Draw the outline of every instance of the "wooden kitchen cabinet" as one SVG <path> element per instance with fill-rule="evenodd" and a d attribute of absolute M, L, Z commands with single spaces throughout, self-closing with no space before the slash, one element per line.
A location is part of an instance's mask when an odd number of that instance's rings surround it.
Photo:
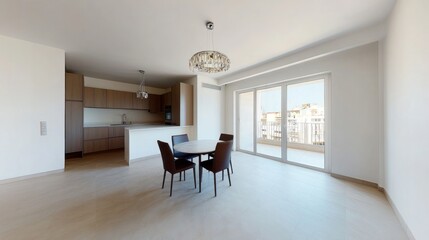
<path fill-rule="evenodd" d="M 193 125 L 193 86 L 189 84 L 182 83 L 178 83 L 172 87 L 171 96 L 171 103 L 172 119 L 171 124 L 181 126 L 189 125 Z"/>
<path fill-rule="evenodd" d="M 114 138 L 109 138 L 109 150 L 120 149 L 124 148 L 124 137 L 112 137 Z"/>
<path fill-rule="evenodd" d="M 85 140 L 84 143 L 84 153 L 90 153 L 102 151 L 105 151 L 109 149 L 109 143 L 107 138 L 105 139 L 89 140 Z"/>
<path fill-rule="evenodd" d="M 93 108 L 121 109 L 149 110 L 151 112 L 161 112 L 161 106 L 154 107 L 158 104 L 160 104 L 160 100 L 158 95 L 154 95 L 152 103 L 152 110 L 150 110 L 150 99 L 140 99 L 136 98 L 135 93 L 129 92 L 103 89 L 88 87 L 84 87 L 84 107 Z"/>
<path fill-rule="evenodd" d="M 134 93 L 128 92 L 111 90 L 107 90 L 107 108 L 126 109 L 133 109 L 133 99 Z"/>
<path fill-rule="evenodd" d="M 157 113 L 161 112 L 161 95 L 149 94 L 149 112 L 152 113 Z"/>
<path fill-rule="evenodd" d="M 89 87 L 85 87 L 84 90 L 84 107 L 97 108 L 106 108 L 107 106 L 107 90 L 105 89 L 93 88 Z"/>
<path fill-rule="evenodd" d="M 118 149 L 124 148 L 124 127 L 109 127 L 109 150 Z"/>
<path fill-rule="evenodd" d="M 83 80 L 83 76 L 79 74 L 65 73 L 65 150 L 66 158 L 78 155 L 82 156 L 83 146 Z"/>
<path fill-rule="evenodd" d="M 133 98 L 135 98 L 135 94 L 131 92 L 121 92 L 122 98 L 123 99 L 122 108 L 129 109 L 133 109 Z"/>
<path fill-rule="evenodd" d="M 148 110 L 149 108 L 149 100 L 147 99 L 140 99 L 135 96 L 134 95 L 132 99 L 133 103 L 133 109 L 142 110 Z"/>
<path fill-rule="evenodd" d="M 80 101 L 66 101 L 65 106 L 65 152 L 66 154 L 78 152 L 83 152 L 83 103 Z"/>
<path fill-rule="evenodd" d="M 164 96 L 164 105 L 167 106 L 171 106 L 172 102 L 172 94 L 173 93 L 170 92 L 166 93 L 162 96 Z"/>
<path fill-rule="evenodd" d="M 173 93 L 169 92 L 164 94 L 161 96 L 161 112 L 164 112 L 166 106 L 171 106 L 171 102 L 172 94 Z"/>
<path fill-rule="evenodd" d="M 108 136 L 109 138 L 118 137 L 123 137 L 124 135 L 124 127 L 109 127 L 109 132 Z"/>
<path fill-rule="evenodd" d="M 84 129 L 84 153 L 92 153 L 102 151 L 124 148 L 124 127 L 119 126 L 115 127 L 89 127 Z"/>
<path fill-rule="evenodd" d="M 76 101 L 82 101 L 83 99 L 83 83 L 84 85 L 83 75 L 79 74 L 69 73 L 65 73 L 65 100 Z"/>
<path fill-rule="evenodd" d="M 108 140 L 109 134 L 109 128 L 107 127 L 90 127 L 88 128 L 84 128 L 84 153 L 89 153 L 108 150 L 109 148 L 109 144 Z"/>
<path fill-rule="evenodd" d="M 109 136 L 109 127 L 86 127 L 88 128 L 84 128 L 84 140 L 90 140 L 108 138 Z"/>

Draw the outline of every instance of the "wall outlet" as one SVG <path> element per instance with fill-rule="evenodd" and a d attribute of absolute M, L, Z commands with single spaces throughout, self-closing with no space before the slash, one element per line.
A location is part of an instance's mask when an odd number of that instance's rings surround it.
<path fill-rule="evenodd" d="M 47 122 L 45 121 L 40 121 L 40 135 L 43 136 L 47 135 Z"/>

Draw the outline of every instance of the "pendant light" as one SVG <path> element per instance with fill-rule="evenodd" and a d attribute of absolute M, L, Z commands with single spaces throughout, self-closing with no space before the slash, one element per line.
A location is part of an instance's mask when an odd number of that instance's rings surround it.
<path fill-rule="evenodd" d="M 194 54 L 189 61 L 189 67 L 193 72 L 198 71 L 198 72 L 215 73 L 219 72 L 226 71 L 230 68 L 230 61 L 228 57 L 224 54 L 220 52 L 214 50 L 213 36 L 214 22 L 207 22 L 206 25 L 207 31 L 211 34 L 212 50 L 201 51 Z"/>
<path fill-rule="evenodd" d="M 146 99 L 148 98 L 148 94 L 145 88 L 145 81 L 144 77 L 145 71 L 141 70 L 139 70 L 140 74 L 141 72 L 142 78 L 139 89 L 136 93 L 136 97 L 140 99 Z"/>

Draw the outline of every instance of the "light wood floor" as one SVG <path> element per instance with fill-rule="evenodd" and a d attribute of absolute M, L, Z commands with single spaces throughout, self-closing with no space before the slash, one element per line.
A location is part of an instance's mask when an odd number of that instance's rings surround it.
<path fill-rule="evenodd" d="M 218 176 L 218 196 L 214 199 L 213 176 L 204 171 L 202 194 L 193 188 L 192 171 L 188 172 L 186 182 L 179 182 L 177 177 L 174 184 L 173 197 L 169 197 L 169 177 L 167 177 L 166 188 L 161 190 L 162 176 L 163 172 L 160 158 L 142 161 L 129 166 L 125 165 L 122 152 L 114 152 L 87 156 L 83 159 L 68 160 L 65 172 L 0 185 L 0 239 L 313 239 L 407 239 L 405 234 L 384 195 L 373 188 L 333 178 L 326 174 L 237 152 L 233 153 L 234 174 L 232 176 L 232 188 Z"/>

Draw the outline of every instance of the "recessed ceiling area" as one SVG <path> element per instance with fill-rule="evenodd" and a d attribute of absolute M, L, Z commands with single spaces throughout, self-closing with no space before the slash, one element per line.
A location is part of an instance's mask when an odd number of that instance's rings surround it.
<path fill-rule="evenodd" d="M 188 61 L 195 52 L 210 48 L 207 38 L 206 21 L 210 20 L 215 23 L 214 36 L 214 49 L 228 55 L 231 61 L 231 70 L 210 76 L 214 78 L 221 77 L 290 52 L 382 21 L 386 18 L 396 0 L 328 0 L 324 1 L 314 0 L 297 1 L 293 0 L 249 1 L 242 0 L 232 1 L 173 0 L 169 1 L 149 0 L 142 1 L 86 0 L 63 1 L 53 0 L 8 0 L 0 2 L 0 34 L 66 50 L 66 69 L 93 77 L 138 84 L 141 79 L 137 69 L 145 69 L 148 86 L 167 87 L 174 83 L 196 74 L 189 70 Z"/>

